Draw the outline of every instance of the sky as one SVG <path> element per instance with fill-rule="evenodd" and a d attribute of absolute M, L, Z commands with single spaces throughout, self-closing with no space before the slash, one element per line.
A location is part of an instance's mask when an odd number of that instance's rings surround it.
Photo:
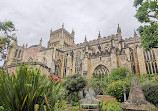
<path fill-rule="evenodd" d="M 102 38 L 109 35 L 116 34 L 117 28 L 119 23 L 122 30 L 122 34 L 123 38 L 133 37 L 134 31 L 140 24 L 134 16 L 137 10 L 133 6 L 133 0 L 0 0 L 0 21 L 11 20 L 15 25 L 16 29 L 16 33 L 18 41 L 18 44 L 22 46 L 24 44 L 28 43 L 28 46 L 38 44 L 41 38 L 43 39 L 43 45 L 46 46 L 49 39 L 50 30 L 56 30 L 62 27 L 63 22 L 65 29 L 71 32 L 74 27 L 75 33 L 75 43 L 79 43 L 83 42 L 86 35 L 88 41 L 90 40 L 97 39 L 98 33 L 100 30 Z"/>

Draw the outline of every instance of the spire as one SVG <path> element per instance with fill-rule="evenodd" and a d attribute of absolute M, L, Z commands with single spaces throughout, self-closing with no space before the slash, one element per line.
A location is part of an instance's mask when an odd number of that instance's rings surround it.
<path fill-rule="evenodd" d="M 74 29 L 73 27 L 71 35 L 74 37 L 75 32 Z"/>
<path fill-rule="evenodd" d="M 26 49 L 28 47 L 28 43 L 26 43 Z"/>
<path fill-rule="evenodd" d="M 84 42 L 87 42 L 87 39 L 85 34 L 85 37 Z"/>
<path fill-rule="evenodd" d="M 50 34 L 52 33 L 52 29 L 51 27 Z"/>
<path fill-rule="evenodd" d="M 62 25 L 62 28 L 64 28 L 64 22 Z"/>
<path fill-rule="evenodd" d="M 137 35 L 136 31 L 135 30 L 134 28 L 134 37 L 138 36 Z"/>
<path fill-rule="evenodd" d="M 40 44 L 39 44 L 41 47 L 42 43 L 42 37 L 40 40 Z"/>
<path fill-rule="evenodd" d="M 121 28 L 120 28 L 118 23 L 117 33 L 121 33 Z"/>
<path fill-rule="evenodd" d="M 99 30 L 98 39 L 101 38 L 100 32 Z"/>

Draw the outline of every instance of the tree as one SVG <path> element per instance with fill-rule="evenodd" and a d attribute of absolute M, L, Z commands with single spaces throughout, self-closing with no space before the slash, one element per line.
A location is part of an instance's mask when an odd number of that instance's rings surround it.
<path fill-rule="evenodd" d="M 156 0 L 135 0 L 134 3 L 135 8 L 136 6 L 137 12 L 135 16 L 138 20 L 140 22 L 145 24 L 144 26 L 140 26 L 137 30 L 138 30 L 141 37 L 141 46 L 145 48 L 146 50 L 150 50 L 152 48 L 158 48 L 158 22 L 157 24 L 158 20 L 158 1 Z"/>
<path fill-rule="evenodd" d="M 15 32 L 15 29 L 14 24 L 10 21 L 3 21 L 5 22 L 0 22 L 0 61 L 5 60 L 8 53 L 9 49 L 13 47 L 13 42 L 16 41 L 14 30 Z"/>
<path fill-rule="evenodd" d="M 83 88 L 85 88 L 87 84 L 87 83 L 86 79 L 81 75 L 79 74 L 75 74 L 71 76 L 70 76 L 65 80 L 64 84 L 63 84 L 67 92 L 66 91 L 66 96 L 68 100 L 68 102 L 74 103 L 72 102 L 78 102 L 79 98 L 80 100 L 79 95 L 79 91 L 83 90 Z"/>

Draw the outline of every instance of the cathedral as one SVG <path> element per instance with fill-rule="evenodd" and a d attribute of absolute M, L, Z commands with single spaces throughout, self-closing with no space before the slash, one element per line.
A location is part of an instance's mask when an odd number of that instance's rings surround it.
<path fill-rule="evenodd" d="M 75 33 L 73 29 L 71 33 L 66 30 L 63 24 L 61 28 L 54 31 L 50 30 L 50 37 L 46 48 L 42 46 L 42 38 L 38 45 L 33 45 L 29 47 L 27 45 L 19 46 L 16 41 L 13 46 L 15 47 L 10 50 L 5 64 L 10 74 L 16 70 L 16 65 L 13 63 L 22 64 L 29 64 L 34 67 L 41 69 L 42 74 L 49 74 L 47 75 L 53 74 L 61 78 L 74 74 L 81 74 L 88 78 L 92 77 L 93 73 L 102 74 L 109 74 L 111 70 L 121 67 L 125 67 L 133 73 L 138 74 L 147 74 L 158 73 L 157 63 L 158 59 L 158 49 L 153 49 L 149 51 L 145 51 L 140 45 L 140 38 L 135 31 L 133 37 L 122 39 L 122 32 L 120 27 L 117 28 L 116 33 L 110 36 L 105 37 L 101 37 L 100 32 L 99 33 L 97 39 L 88 42 L 86 36 L 83 43 L 77 44 L 74 43 Z"/>

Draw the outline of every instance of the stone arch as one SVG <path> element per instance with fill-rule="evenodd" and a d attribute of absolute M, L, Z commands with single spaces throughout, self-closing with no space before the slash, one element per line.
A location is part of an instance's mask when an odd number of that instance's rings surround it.
<path fill-rule="evenodd" d="M 28 61 L 29 63 L 33 62 L 33 61 L 32 57 L 29 57 Z"/>
<path fill-rule="evenodd" d="M 60 59 L 58 59 L 55 64 L 55 75 L 59 77 L 61 77 L 61 64 L 62 66 L 61 62 L 62 63 Z"/>
<path fill-rule="evenodd" d="M 108 74 L 109 71 L 107 67 L 101 64 L 97 66 L 96 67 L 93 72 L 93 73 L 98 74 L 104 74 L 104 75 Z"/>

